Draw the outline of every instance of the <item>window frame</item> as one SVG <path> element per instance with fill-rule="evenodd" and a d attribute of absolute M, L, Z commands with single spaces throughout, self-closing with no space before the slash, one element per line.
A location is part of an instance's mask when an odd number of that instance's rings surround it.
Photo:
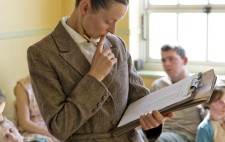
<path fill-rule="evenodd" d="M 149 0 L 145 0 L 142 4 L 141 12 L 142 14 L 142 38 L 141 42 L 144 47 L 141 51 L 141 56 L 144 61 L 143 65 L 143 69 L 146 70 L 159 71 L 163 71 L 161 60 L 155 59 L 151 59 L 149 55 L 150 46 L 149 41 L 149 33 L 148 35 L 149 28 L 148 24 L 149 18 L 148 14 L 152 12 L 172 12 L 176 11 L 178 13 L 186 12 L 193 13 L 202 13 L 205 6 L 210 6 L 211 8 L 211 13 L 225 13 L 224 5 L 214 5 L 210 4 L 204 5 L 194 5 L 196 6 L 190 5 L 179 5 L 173 6 L 175 5 L 165 6 L 156 6 L 150 5 L 150 4 Z M 206 61 L 202 62 L 198 61 L 188 61 L 187 68 L 188 72 L 198 72 L 203 71 L 203 72 L 210 69 L 214 69 L 216 73 L 217 74 L 221 75 L 225 75 L 225 68 L 224 63 L 218 62 L 214 62 Z M 205 47 L 208 48 L 208 43 L 207 42 L 207 47 Z M 208 20 L 208 15 L 207 17 L 207 22 Z M 207 36 L 208 34 L 208 29 L 207 31 Z M 207 54 L 206 52 L 206 56 L 208 56 Z M 208 52 L 208 50 L 207 48 L 207 52 Z M 208 21 L 207 24 L 208 26 Z"/>

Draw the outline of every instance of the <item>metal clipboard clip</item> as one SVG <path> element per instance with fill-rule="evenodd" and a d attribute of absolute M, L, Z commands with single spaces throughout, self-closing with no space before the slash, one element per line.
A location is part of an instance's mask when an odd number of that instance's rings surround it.
<path fill-rule="evenodd" d="M 194 79 L 193 79 L 191 87 L 190 85 L 189 93 L 188 94 L 192 93 L 204 85 L 205 84 L 202 84 L 200 83 L 202 78 L 202 73 L 198 73 Z"/>

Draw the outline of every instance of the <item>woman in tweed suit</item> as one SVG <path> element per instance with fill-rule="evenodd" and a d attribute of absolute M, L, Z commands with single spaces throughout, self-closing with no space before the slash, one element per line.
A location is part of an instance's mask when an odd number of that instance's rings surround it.
<path fill-rule="evenodd" d="M 128 0 L 77 0 L 74 11 L 70 17 L 63 17 L 53 32 L 40 41 L 28 48 L 28 61 L 30 74 L 33 80 L 33 86 L 39 108 L 50 133 L 62 141 L 91 142 L 112 142 L 116 141 L 123 142 L 139 142 L 143 141 L 141 137 L 137 132 L 133 130 L 119 137 L 114 137 L 111 132 L 117 125 L 128 104 L 150 93 L 145 87 L 140 77 L 133 66 L 131 58 L 122 40 L 114 35 L 116 23 L 124 16 L 128 8 Z M 160 135 L 164 118 L 157 110 L 140 117 L 140 123 L 145 133 L 150 141 L 155 140 Z M 92 40 L 87 42 L 85 35 Z"/>

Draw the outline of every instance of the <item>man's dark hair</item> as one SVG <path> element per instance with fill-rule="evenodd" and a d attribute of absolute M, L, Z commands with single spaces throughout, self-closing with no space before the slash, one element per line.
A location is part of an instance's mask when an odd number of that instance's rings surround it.
<path fill-rule="evenodd" d="M 180 46 L 172 46 L 168 44 L 164 45 L 161 47 L 161 52 L 164 52 L 172 50 L 177 52 L 178 55 L 182 58 L 186 57 L 186 53 L 184 49 L 185 48 L 183 48 Z"/>
<path fill-rule="evenodd" d="M 107 9 L 110 3 L 113 2 L 117 2 L 122 4 L 127 5 L 129 4 L 129 0 L 90 0 L 91 5 L 93 10 L 98 11 L 100 8 Z M 77 8 L 82 0 L 76 0 L 76 6 Z"/>

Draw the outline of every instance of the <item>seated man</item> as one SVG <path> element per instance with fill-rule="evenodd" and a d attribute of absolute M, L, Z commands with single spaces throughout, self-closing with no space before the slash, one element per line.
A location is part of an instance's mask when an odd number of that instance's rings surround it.
<path fill-rule="evenodd" d="M 203 118 L 204 111 L 203 106 L 199 105 L 193 107 L 178 111 L 175 112 L 175 117 L 168 119 L 167 120 L 164 125 L 163 132 L 160 136 L 158 140 L 158 141 L 163 142 L 193 142 L 195 141 L 197 126 L 199 125 Z M 187 70 L 185 68 L 186 63 L 187 65 L 188 59 L 186 56 L 185 50 L 181 47 L 180 46 L 176 46 L 164 45 L 161 49 L 162 62 L 163 66 L 164 69 L 168 76 L 160 78 L 154 81 L 150 89 L 152 93 L 153 92 L 164 87 L 168 86 L 181 80 L 188 76 Z"/>

